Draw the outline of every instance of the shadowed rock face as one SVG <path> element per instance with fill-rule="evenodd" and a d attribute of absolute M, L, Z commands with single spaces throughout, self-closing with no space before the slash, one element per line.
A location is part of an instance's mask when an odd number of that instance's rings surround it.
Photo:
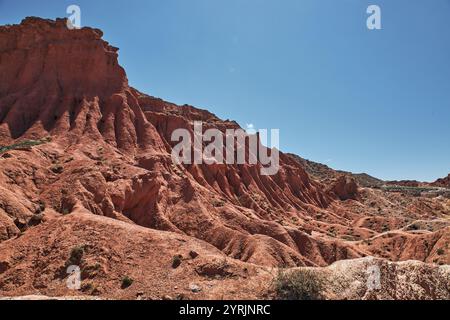
<path fill-rule="evenodd" d="M 356 200 L 358 199 L 358 186 L 356 182 L 353 178 L 346 176 L 340 176 L 333 184 L 331 190 L 339 199 L 344 201 L 349 199 Z"/>
<path fill-rule="evenodd" d="M 200 241 L 208 244 L 205 250 L 220 258 L 227 257 L 263 266 L 326 266 L 338 260 L 375 255 L 395 260 L 416 259 L 429 262 L 449 263 L 448 240 L 448 221 L 442 217 L 449 214 L 449 206 L 434 199 L 414 199 L 408 202 L 399 195 L 386 195 L 381 190 L 359 189 L 355 181 L 340 177 L 331 187 L 311 178 L 299 162 L 289 155 L 280 154 L 280 170 L 273 176 L 260 175 L 261 165 L 177 165 L 172 162 L 171 153 L 174 143 L 170 139 L 172 132 L 179 128 L 192 129 L 194 121 L 203 121 L 205 129 L 216 128 L 222 131 L 239 128 L 238 123 L 220 120 L 212 113 L 189 106 L 179 106 L 144 94 L 129 86 L 124 71 L 117 63 L 117 50 L 101 39 L 102 32 L 95 29 L 67 30 L 64 19 L 54 21 L 28 17 L 19 25 L 0 27 L 0 145 L 7 146 L 20 142 L 51 137 L 50 141 L 0 154 L 0 242 L 0 252 L 13 260 L 15 237 L 22 232 L 35 242 L 42 237 L 49 241 L 58 241 L 57 237 L 46 238 L 46 230 L 70 215 L 71 227 L 76 230 L 89 221 L 88 214 L 96 215 L 95 225 L 111 218 L 150 229 L 162 239 L 176 234 L 183 235 L 182 241 Z M 427 232 L 407 229 L 417 219 L 431 220 L 432 230 Z M 99 230 L 97 237 L 111 237 L 111 250 L 129 240 L 123 234 L 115 239 L 114 233 L 103 234 Z M 78 242 L 92 241 L 95 230 L 88 234 L 80 233 Z M 176 253 L 173 249 L 164 247 L 169 261 Z M 58 223 L 58 235 L 65 237 L 64 228 Z M 11 279 L 0 276 L 0 288 Z M 77 242 L 71 238 L 62 251 Z M 54 256 L 55 264 L 59 263 L 60 256 Z M 22 240 L 21 247 L 28 244 Z"/>

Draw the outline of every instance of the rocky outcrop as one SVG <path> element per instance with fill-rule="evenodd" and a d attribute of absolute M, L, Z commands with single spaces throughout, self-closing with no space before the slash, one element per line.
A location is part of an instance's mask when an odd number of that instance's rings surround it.
<path fill-rule="evenodd" d="M 438 179 L 434 182 L 430 184 L 437 187 L 449 188 L 450 190 L 450 173 L 447 177 Z"/>
<path fill-rule="evenodd" d="M 313 263 L 300 253 L 294 241 L 274 220 L 284 219 L 286 212 L 328 207 L 333 199 L 322 190 L 319 184 L 312 180 L 300 165 L 284 155 L 280 156 L 280 170 L 275 176 L 263 176 L 260 172 L 261 165 L 176 165 L 172 162 L 171 153 L 174 143 L 169 139 L 174 129 L 185 128 L 192 131 L 193 120 L 204 121 L 204 129 L 215 128 L 224 131 L 228 128 L 240 128 L 235 122 L 220 120 L 210 112 L 189 106 L 178 106 L 149 96 L 129 87 L 125 73 L 117 61 L 117 50 L 101 39 L 101 31 L 89 28 L 69 31 L 63 19 L 54 21 L 28 17 L 19 25 L 0 27 L 0 73 L 2 78 L 0 90 L 0 144 L 4 145 L 51 136 L 50 142 L 24 150 L 13 150 L 2 161 L 1 181 L 13 184 L 20 192 L 13 195 L 9 202 L 28 203 L 28 207 L 13 206 L 22 213 L 7 213 L 10 219 L 19 219 L 24 226 L 33 216 L 35 207 L 41 202 L 47 204 L 46 213 L 68 214 L 81 206 L 94 214 L 106 216 L 152 228 L 189 234 L 213 244 L 231 256 L 260 263 L 298 265 Z M 14 232 L 4 226 L 3 238 L 14 236 Z M 262 254 L 265 250 L 272 251 L 270 255 Z"/>
<path fill-rule="evenodd" d="M 336 180 L 332 182 L 330 187 L 329 192 L 337 196 L 340 200 L 344 201 L 349 199 L 356 200 L 358 196 L 358 186 L 355 180 L 351 177 L 344 175 L 340 175 Z"/>
<path fill-rule="evenodd" d="M 450 266 L 438 266 L 431 264 L 426 264 L 416 261 L 408 261 L 397 263 L 370 257 L 360 259 L 339 261 L 325 268 L 301 268 L 288 271 L 291 273 L 308 271 L 310 276 L 321 280 L 319 290 L 322 299 L 337 300 L 450 300 Z"/>
<path fill-rule="evenodd" d="M 83 209 L 77 209 L 73 214 L 61 217 L 38 226 L 18 239 L 0 243 L 0 297 L 13 297 L 34 296 L 26 298 L 33 300 L 49 297 L 64 297 L 64 299 L 80 299 L 88 297 L 110 299 L 164 299 L 167 295 L 174 299 L 212 299 L 216 297 L 222 297 L 226 299 L 259 299 L 266 293 L 270 282 L 270 273 L 261 267 L 229 258 L 216 248 L 204 242 L 187 236 L 169 232 L 162 232 L 116 220 L 94 215 Z M 71 252 L 75 249 L 80 251 L 81 286 L 78 290 L 74 287 L 67 287 L 67 268 L 70 264 Z M 173 256 L 182 255 L 181 265 L 175 269 L 171 267 Z M 122 280 L 126 276 L 132 280 L 132 284 L 126 289 L 122 289 Z M 189 288 L 194 284 L 203 290 L 193 293 Z M 197 257 L 191 258 L 188 253 L 193 250 L 198 253 Z M 220 281 L 214 277 L 220 275 Z M 242 281 L 248 282 L 242 287 Z"/>
<path fill-rule="evenodd" d="M 188 105 L 180 106 L 144 94 L 129 86 L 125 73 L 117 62 L 117 50 L 101 39 L 101 31 L 90 28 L 68 30 L 64 21 L 27 18 L 20 25 L 0 26 L 0 151 L 0 173 L 0 250 L 1 264 L 0 291 L 27 295 L 42 287 L 55 294 L 66 294 L 60 284 L 54 282 L 55 266 L 66 258 L 68 248 L 80 242 L 93 242 L 92 253 L 106 259 L 126 259 L 128 253 L 136 260 L 132 270 L 140 270 L 139 265 L 155 260 L 145 271 L 158 270 L 155 278 L 162 279 L 168 275 L 161 264 L 162 255 L 179 255 L 170 248 L 178 243 L 197 244 L 192 248 L 201 255 L 213 254 L 216 258 L 232 260 L 234 266 L 226 268 L 216 261 L 203 261 L 204 267 L 196 265 L 201 274 L 241 272 L 250 265 L 281 267 L 310 266 L 326 266 L 338 260 L 384 254 L 383 245 L 396 248 L 390 257 L 394 260 L 415 259 L 449 264 L 448 239 L 442 234 L 448 224 L 435 224 L 432 231 L 407 229 L 417 219 L 439 220 L 450 213 L 450 207 L 440 199 L 405 199 L 358 187 L 352 178 L 344 176 L 329 184 L 310 176 L 301 163 L 291 156 L 280 152 L 280 170 L 272 176 L 261 175 L 261 164 L 204 164 L 178 165 L 172 161 L 171 153 L 174 145 L 170 138 L 175 129 L 184 128 L 192 133 L 194 121 L 203 121 L 204 129 L 215 128 L 221 131 L 240 128 L 236 122 L 221 120 L 211 113 Z M 43 277 L 25 272 L 37 260 Z M 391 241 L 384 238 L 391 229 L 399 230 Z M 29 252 L 33 258 L 26 260 L 19 249 Z M 140 244 L 149 249 L 135 254 Z M 123 274 L 127 266 L 122 266 L 116 274 Z M 255 297 L 250 289 L 244 297 Z M 103 253 L 96 250 L 102 246 L 107 247 Z M 197 246 L 207 246 L 203 251 Z"/>

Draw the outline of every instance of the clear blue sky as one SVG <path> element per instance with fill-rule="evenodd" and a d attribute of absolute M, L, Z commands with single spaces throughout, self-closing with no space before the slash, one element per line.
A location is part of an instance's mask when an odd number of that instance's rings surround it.
<path fill-rule="evenodd" d="M 82 11 L 82 25 L 98 27 L 104 31 L 106 40 L 120 48 L 120 62 L 126 69 L 130 83 L 139 90 L 179 104 L 187 103 L 210 110 L 222 118 L 236 120 L 242 125 L 252 123 L 257 128 L 279 128 L 281 149 L 341 169 L 356 172 L 365 172 L 384 179 L 407 179 L 432 180 L 450 173 L 450 0 L 270 0 L 198 0 L 56 1 L 44 0 L 38 1 L 0 0 L 0 24 L 17 23 L 26 16 L 34 15 L 49 18 L 64 17 L 67 4 L 78 4 Z M 369 4 L 378 4 L 382 11 L 382 30 L 370 31 L 366 28 L 366 9 Z"/>

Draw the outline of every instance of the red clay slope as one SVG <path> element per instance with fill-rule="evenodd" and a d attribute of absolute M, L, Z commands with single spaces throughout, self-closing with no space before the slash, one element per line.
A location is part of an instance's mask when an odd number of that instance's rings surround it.
<path fill-rule="evenodd" d="M 176 128 L 192 129 L 193 120 L 202 120 L 206 128 L 238 128 L 236 123 L 219 119 L 211 113 L 188 106 L 178 106 L 143 94 L 129 87 L 124 70 L 117 63 L 117 50 L 101 39 L 102 32 L 95 29 L 67 30 L 64 19 L 54 21 L 28 17 L 19 25 L 0 27 L 0 145 L 7 145 L 31 139 L 41 139 L 51 135 L 51 141 L 31 148 L 11 151 L 0 155 L 0 240 L 11 239 L 0 245 L 0 252 L 13 249 L 16 236 L 42 221 L 48 221 L 79 210 L 86 210 L 96 215 L 109 217 L 163 232 L 168 231 L 196 238 L 207 242 L 230 257 L 251 263 L 269 266 L 325 266 L 342 259 L 356 258 L 379 253 L 380 248 L 374 245 L 392 246 L 394 250 L 390 255 L 393 260 L 415 258 L 425 261 L 449 262 L 448 242 L 443 238 L 448 232 L 446 219 L 429 235 L 404 231 L 414 220 L 426 217 L 435 220 L 448 213 L 448 207 L 429 199 L 406 210 L 408 203 L 377 200 L 384 207 L 397 206 L 392 214 L 381 212 L 367 203 L 380 195 L 365 190 L 360 197 L 354 184 L 347 186 L 346 179 L 340 179 L 335 186 L 325 186 L 309 177 L 299 162 L 291 156 L 280 153 L 280 170 L 275 176 L 260 175 L 260 165 L 175 165 L 170 156 L 173 145 L 169 137 Z M 44 235 L 46 229 L 39 225 L 39 230 Z M 424 237 L 428 246 L 423 250 Z M 443 254 L 436 254 L 438 249 L 444 250 Z M 114 241 L 128 241 L 122 237 Z M 374 242 L 363 242 L 374 237 Z M 389 229 L 398 231 L 386 234 Z"/>
<path fill-rule="evenodd" d="M 3 210 L 11 220 L 18 219 L 25 224 L 40 200 L 60 213 L 70 212 L 77 203 L 95 214 L 131 221 L 146 227 L 183 233 L 205 240 L 232 256 L 245 260 L 273 264 L 301 265 L 310 260 L 299 253 L 294 239 L 301 236 L 300 231 L 292 230 L 293 236 L 273 220 L 287 212 L 325 207 L 332 201 L 297 163 L 285 156 L 281 156 L 282 168 L 276 176 L 261 176 L 259 172 L 260 165 L 216 166 L 193 165 L 185 168 L 173 164 L 170 156 L 171 146 L 167 138 L 174 129 L 182 127 L 190 128 L 193 120 L 202 120 L 210 126 L 225 128 L 231 124 L 221 121 L 208 112 L 189 107 L 177 107 L 144 95 L 129 87 L 124 71 L 117 63 L 117 50 L 101 40 L 102 32 L 94 29 L 68 30 L 64 20 L 50 21 L 37 18 L 27 18 L 20 25 L 1 27 L 0 32 L 1 53 L 0 122 L 0 143 L 6 145 L 21 140 L 52 136 L 52 142 L 35 148 L 24 156 L 21 152 L 10 152 L 11 157 L 2 160 L 1 186 L 14 185 L 2 194 L 5 203 L 20 203 L 15 210 Z M 12 225 L 4 215 L 5 224 Z M 12 230 L 7 233 L 13 235 L 18 231 Z M 54 166 L 62 166 L 61 173 Z"/>

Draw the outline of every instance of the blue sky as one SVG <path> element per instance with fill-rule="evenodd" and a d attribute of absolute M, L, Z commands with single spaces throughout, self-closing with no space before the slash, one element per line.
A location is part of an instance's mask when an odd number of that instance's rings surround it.
<path fill-rule="evenodd" d="M 0 0 L 0 24 L 17 23 L 26 16 L 34 15 L 48 18 L 65 17 L 68 4 L 80 5 L 82 13 L 82 25 L 100 28 L 105 32 L 104 38 L 120 49 L 120 63 L 125 67 L 131 85 L 144 92 L 180 104 L 185 103 L 210 110 L 222 118 L 236 120 L 243 126 L 250 122 L 257 128 L 279 128 L 281 149 L 329 165 L 333 168 L 366 173 L 385 179 L 414 179 L 431 181 L 450 173 L 450 0 L 233 0 L 205 0 L 49 1 Z M 382 30 L 369 31 L 366 26 L 367 8 L 371 4 L 380 5 L 382 13 Z"/>

